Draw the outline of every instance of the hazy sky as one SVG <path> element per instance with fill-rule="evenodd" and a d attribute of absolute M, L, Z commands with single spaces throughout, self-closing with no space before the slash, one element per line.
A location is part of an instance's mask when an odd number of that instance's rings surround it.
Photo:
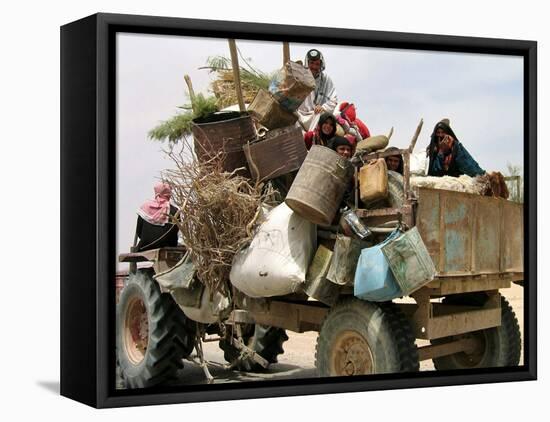
<path fill-rule="evenodd" d="M 395 131 L 390 144 L 401 147 L 408 145 L 421 117 L 425 121 L 415 151 L 425 149 L 434 126 L 441 118 L 448 117 L 455 134 L 484 169 L 504 172 L 507 163 L 523 164 L 523 59 L 519 57 L 406 50 L 295 44 L 290 43 L 291 60 L 303 59 L 308 49 L 317 48 L 323 53 L 327 67 L 326 71 L 334 81 L 339 101 L 351 101 L 357 106 L 357 116 L 366 123 L 373 135 L 386 134 L 393 125 Z M 162 152 L 163 144 L 148 140 L 147 134 L 150 129 L 179 112 L 178 106 L 187 102 L 184 74 L 191 76 L 195 91 L 207 94 L 212 77 L 207 70 L 199 70 L 209 56 L 222 55 L 229 57 L 228 40 L 187 37 L 126 34 L 118 34 L 117 42 L 117 252 L 128 251 L 134 236 L 137 208 L 144 200 L 152 197 L 152 189 L 162 170 L 172 165 Z M 244 58 L 251 58 L 254 67 L 269 73 L 282 66 L 282 43 L 237 40 L 237 44 Z"/>

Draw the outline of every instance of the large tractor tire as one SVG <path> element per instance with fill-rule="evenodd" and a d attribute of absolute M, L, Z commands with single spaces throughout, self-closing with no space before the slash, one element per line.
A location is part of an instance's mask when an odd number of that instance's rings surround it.
<path fill-rule="evenodd" d="M 519 364 L 521 349 L 521 334 L 518 322 L 514 312 L 506 299 L 501 296 L 501 307 L 502 313 L 500 326 L 443 339 L 431 340 L 432 344 L 440 344 L 462 338 L 474 338 L 478 340 L 478 345 L 474 351 L 470 353 L 462 352 L 433 359 L 434 365 L 437 370 L 467 369 L 476 368 L 499 367 L 515 366 Z M 457 305 L 482 306 L 487 295 L 481 294 L 458 295 L 445 298 L 442 303 Z"/>
<path fill-rule="evenodd" d="M 407 318 L 398 307 L 391 303 L 375 303 L 364 301 L 354 298 L 346 298 L 335 305 L 328 314 L 322 324 L 316 346 L 315 364 L 320 376 L 346 376 L 385 373 L 414 372 L 419 370 L 419 363 L 418 352 L 411 326 Z"/>
<path fill-rule="evenodd" d="M 195 331 L 194 324 L 189 321 L 173 300 L 170 295 L 160 292 L 159 286 L 152 278 L 152 272 L 139 271 L 130 275 L 127 284 L 122 291 L 117 308 L 117 352 L 121 375 L 127 388 L 141 388 L 153 386 L 173 377 L 177 370 L 183 368 L 182 359 L 192 352 L 195 342 Z"/>
<path fill-rule="evenodd" d="M 256 324 L 248 324 L 243 327 L 242 331 L 243 341 L 245 345 L 257 353 L 271 364 L 277 363 L 277 356 L 284 353 L 283 344 L 288 338 L 284 329 Z M 228 340 L 224 338 L 219 342 L 219 346 L 224 352 L 224 357 L 227 362 L 232 363 L 236 362 L 235 369 L 239 371 L 250 372 L 260 372 L 264 370 L 262 366 L 251 358 L 247 357 L 239 359 L 241 352 L 231 344 Z"/>

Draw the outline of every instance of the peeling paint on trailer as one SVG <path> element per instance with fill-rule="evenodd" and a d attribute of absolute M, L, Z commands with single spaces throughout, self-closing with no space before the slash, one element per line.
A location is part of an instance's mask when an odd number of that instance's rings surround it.
<path fill-rule="evenodd" d="M 484 274 L 523 273 L 523 205 L 500 198 L 487 197 L 459 192 L 422 188 L 418 192 L 418 207 L 416 217 L 417 227 L 436 267 L 439 276 L 462 276 Z"/>

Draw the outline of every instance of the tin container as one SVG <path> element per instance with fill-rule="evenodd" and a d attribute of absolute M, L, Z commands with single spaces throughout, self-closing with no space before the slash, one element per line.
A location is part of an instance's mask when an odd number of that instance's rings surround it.
<path fill-rule="evenodd" d="M 195 152 L 199 161 L 204 162 L 209 160 L 221 151 L 224 155 L 224 170 L 228 171 L 232 171 L 238 168 L 247 168 L 246 158 L 242 149 L 244 144 L 253 140 L 256 138 L 256 131 L 251 117 L 248 113 L 232 112 L 222 112 L 211 114 L 204 118 L 197 119 L 193 120 L 192 130 L 194 141 Z"/>
<path fill-rule="evenodd" d="M 329 226 L 335 217 L 353 175 L 353 168 L 349 160 L 342 157 L 332 150 L 322 146 L 314 145 L 307 155 L 289 191 L 285 201 L 288 206 L 304 218 L 316 224 Z"/>
<path fill-rule="evenodd" d="M 299 169 L 305 159 L 307 152 L 301 130 L 293 126 L 281 128 L 268 132 L 265 139 L 257 142 L 243 145 L 243 148 L 253 180 L 267 180 L 272 179 Z"/>

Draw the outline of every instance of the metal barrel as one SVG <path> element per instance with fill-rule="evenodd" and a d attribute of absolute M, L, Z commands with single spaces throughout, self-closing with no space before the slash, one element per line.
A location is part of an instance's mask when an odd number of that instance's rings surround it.
<path fill-rule="evenodd" d="M 353 175 L 353 168 L 349 160 L 342 157 L 332 150 L 326 147 L 314 145 L 307 155 L 287 195 L 285 202 L 291 209 L 304 218 L 316 224 L 325 225 L 330 225 L 336 214 Z"/>
<path fill-rule="evenodd" d="M 203 162 L 215 156 L 221 151 L 224 153 L 224 170 L 231 171 L 241 167 L 247 168 L 247 162 L 242 147 L 246 142 L 256 139 L 256 133 L 252 119 L 248 113 L 234 112 L 222 112 L 211 114 L 203 118 L 193 120 L 192 129 L 192 133 L 194 138 L 195 152 L 199 161 Z"/>

